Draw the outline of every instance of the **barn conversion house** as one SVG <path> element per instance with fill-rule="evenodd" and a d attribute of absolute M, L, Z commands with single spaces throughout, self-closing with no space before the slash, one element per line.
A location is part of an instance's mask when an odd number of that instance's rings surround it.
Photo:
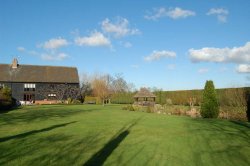
<path fill-rule="evenodd" d="M 12 97 L 21 102 L 22 103 L 30 102 L 35 103 L 54 103 L 60 100 L 64 100 L 68 98 L 76 98 L 79 93 L 79 79 L 78 75 L 77 68 L 73 67 L 48 66 L 26 65 L 18 64 L 17 59 L 13 59 L 12 64 L 0 64 L 0 87 L 6 86 L 10 88 L 12 93 Z"/>

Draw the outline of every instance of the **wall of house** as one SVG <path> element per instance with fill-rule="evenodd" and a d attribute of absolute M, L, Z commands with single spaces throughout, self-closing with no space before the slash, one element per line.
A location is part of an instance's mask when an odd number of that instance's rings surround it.
<path fill-rule="evenodd" d="M 8 87 L 11 88 L 12 93 L 12 97 L 19 101 L 23 101 L 24 97 L 24 94 L 34 94 L 35 96 L 35 100 L 41 100 L 39 101 L 46 99 L 56 100 L 58 99 L 56 96 L 51 98 L 51 97 L 47 96 L 50 94 L 56 94 L 62 89 L 54 88 L 48 88 L 52 85 L 53 86 L 54 84 L 56 88 L 57 85 L 65 85 L 61 83 L 34 83 L 36 87 L 35 90 L 36 91 L 24 91 L 24 84 L 26 83 L 16 83 L 4 82 L 0 82 L 0 84 Z M 71 84 L 66 84 L 70 87 L 72 87 L 72 89 L 79 89 L 79 85 L 78 83 L 75 83 Z M 66 92 L 62 99 L 64 100 L 68 98 L 70 92 Z M 31 83 L 29 84 L 34 84 L 32 83 Z"/>
<path fill-rule="evenodd" d="M 37 83 L 36 86 L 36 100 L 42 100 L 46 99 L 51 100 L 65 100 L 69 97 L 72 97 L 72 93 L 70 92 L 65 91 L 65 94 L 63 96 L 59 96 L 58 93 L 61 93 L 62 89 L 59 88 L 63 88 L 64 85 L 66 85 L 72 88 L 73 89 L 78 89 L 79 91 L 79 84 L 77 83 L 66 84 L 62 83 Z M 54 97 L 52 96 L 48 96 L 48 94 L 56 94 L 58 95 Z"/>

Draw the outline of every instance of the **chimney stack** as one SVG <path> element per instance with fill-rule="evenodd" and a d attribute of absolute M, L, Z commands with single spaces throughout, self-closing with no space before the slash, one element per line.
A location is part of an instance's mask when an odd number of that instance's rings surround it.
<path fill-rule="evenodd" d="M 18 61 L 15 57 L 12 62 L 12 68 L 15 69 L 18 67 Z"/>

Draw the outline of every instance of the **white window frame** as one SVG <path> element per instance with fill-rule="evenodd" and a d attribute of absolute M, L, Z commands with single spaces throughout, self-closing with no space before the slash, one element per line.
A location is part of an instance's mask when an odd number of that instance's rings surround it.
<path fill-rule="evenodd" d="M 24 88 L 36 88 L 36 84 L 24 84 Z"/>
<path fill-rule="evenodd" d="M 56 97 L 56 94 L 54 93 L 52 93 L 47 95 L 50 97 Z"/>

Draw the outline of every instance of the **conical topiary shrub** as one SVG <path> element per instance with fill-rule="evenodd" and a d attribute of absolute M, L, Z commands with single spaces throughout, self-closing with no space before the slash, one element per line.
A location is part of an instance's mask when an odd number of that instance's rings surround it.
<path fill-rule="evenodd" d="M 201 116 L 204 118 L 217 118 L 219 114 L 219 105 L 217 97 L 215 88 L 213 82 L 214 81 L 208 80 L 210 81 L 206 81 L 205 87 L 203 93 L 203 98 L 201 106 Z"/>

